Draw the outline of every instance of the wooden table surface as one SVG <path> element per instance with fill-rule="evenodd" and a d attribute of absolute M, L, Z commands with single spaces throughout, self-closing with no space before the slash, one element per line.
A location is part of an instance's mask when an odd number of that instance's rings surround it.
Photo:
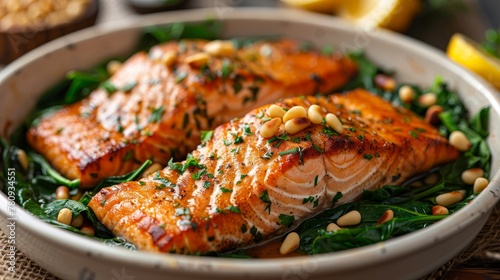
<path fill-rule="evenodd" d="M 498 28 L 500 23 L 500 0 L 483 0 L 479 1 L 467 1 L 468 8 L 451 17 L 423 17 L 416 19 L 406 34 L 443 50 L 444 50 L 451 35 L 456 32 L 462 33 L 478 41 L 483 40 L 485 29 L 493 27 Z M 500 279 L 500 245 L 496 246 L 493 242 L 489 242 L 492 246 L 488 247 L 478 243 L 489 243 L 487 239 L 496 240 L 500 232 L 500 205 L 495 211 L 480 235 L 468 249 L 457 257 L 426 278 L 427 279 L 452 279 L 456 280 L 473 279 Z M 100 12 L 97 24 L 124 18 L 139 16 L 126 4 L 126 0 L 101 0 Z M 279 6 L 279 2 L 275 0 L 190 0 L 188 8 L 216 6 L 230 9 L 236 6 Z M 0 270 L 0 279 L 58 279 L 33 263 L 29 259 L 24 259 L 30 270 L 14 277 Z M 2 234 L 0 240 L 5 241 Z M 0 262 L 5 262 L 3 257 Z M 18 254 L 22 258 L 22 253 Z"/>

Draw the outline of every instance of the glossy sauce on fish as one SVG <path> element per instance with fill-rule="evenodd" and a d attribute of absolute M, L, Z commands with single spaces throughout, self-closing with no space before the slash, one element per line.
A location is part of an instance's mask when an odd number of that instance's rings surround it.
<path fill-rule="evenodd" d="M 240 48 L 231 56 L 211 56 L 205 64 L 198 66 L 188 63 L 190 57 L 201 53 L 208 42 L 201 40 L 186 40 L 155 46 L 147 53 L 142 52 L 134 55 L 101 87 L 91 93 L 88 98 L 45 116 L 28 131 L 27 137 L 31 146 L 48 160 L 50 164 L 68 178 L 81 180 L 81 187 L 91 187 L 105 177 L 124 174 L 135 169 L 148 158 L 164 166 L 172 156 L 179 160 L 200 143 L 201 130 L 209 130 L 236 117 L 241 117 L 250 110 L 284 97 L 330 92 L 344 85 L 356 71 L 356 66 L 351 60 L 339 54 L 323 55 L 315 51 L 303 50 L 298 42 L 284 39 L 273 41 L 260 41 Z M 165 57 L 174 53 L 175 61 L 167 63 Z"/>
<path fill-rule="evenodd" d="M 459 154 L 436 129 L 408 110 L 393 106 L 379 97 L 361 89 L 344 94 L 335 94 L 324 97 L 310 96 L 285 99 L 275 104 L 287 109 L 297 106 L 308 107 L 315 103 L 322 108 L 324 114 L 333 113 L 341 120 L 344 130 L 340 135 L 325 124 L 312 125 L 294 135 L 286 133 L 282 125 L 273 137 L 265 138 L 260 135 L 260 128 L 269 120 L 268 105 L 252 111 L 242 118 L 215 128 L 212 138 L 193 151 L 186 161 L 179 163 L 170 162 L 169 167 L 137 182 L 129 182 L 103 189 L 89 203 L 99 220 L 115 234 L 133 243 L 142 250 L 191 254 L 212 251 L 224 252 L 257 244 L 291 230 L 302 221 L 330 207 L 339 192 L 344 196 L 337 203 L 345 203 L 358 199 L 364 190 L 372 190 L 387 184 L 399 184 L 411 177 L 457 158 Z"/>

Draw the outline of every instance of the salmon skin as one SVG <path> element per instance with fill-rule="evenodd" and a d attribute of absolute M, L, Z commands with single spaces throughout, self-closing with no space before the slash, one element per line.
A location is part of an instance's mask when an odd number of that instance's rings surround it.
<path fill-rule="evenodd" d="M 91 187 L 105 177 L 124 174 L 135 169 L 148 158 L 164 166 L 172 156 L 179 159 L 195 148 L 200 142 L 201 130 L 209 130 L 236 117 L 240 117 L 252 109 L 285 97 L 329 92 L 344 85 L 356 71 L 356 66 L 351 60 L 339 54 L 324 55 L 314 51 L 304 51 L 297 42 L 283 39 L 276 41 L 261 41 L 238 49 L 233 56 L 225 57 L 210 56 L 207 64 L 201 66 L 188 63 L 193 56 L 200 53 L 207 41 L 193 40 L 166 43 L 152 48 L 148 54 L 142 52 L 133 56 L 113 75 L 104 88 L 97 89 L 86 99 L 42 118 L 39 124 L 29 130 L 27 136 L 30 145 L 47 159 L 51 165 L 68 178 L 81 180 L 80 187 Z M 175 61 L 169 60 L 168 55 L 175 54 Z"/>
<path fill-rule="evenodd" d="M 187 254 L 212 251 L 224 252 L 248 246 L 284 233 L 308 218 L 330 207 L 340 192 L 343 196 L 337 203 L 346 203 L 358 199 L 364 190 L 373 190 L 387 184 L 399 184 L 411 177 L 457 158 L 459 154 L 436 129 L 408 110 L 393 106 L 384 100 L 364 90 L 357 90 L 344 94 L 321 97 L 313 96 L 289 98 L 275 104 L 288 109 L 294 106 L 308 107 L 315 103 L 323 108 L 323 113 L 333 113 L 343 122 L 343 133 L 339 134 L 325 124 L 311 125 L 302 131 L 292 135 L 285 133 L 283 123 L 272 138 L 263 138 L 259 132 L 263 124 L 269 120 L 268 105 L 248 113 L 245 117 L 220 126 L 214 130 L 212 138 L 198 147 L 183 163 L 170 162 L 168 167 L 136 182 L 129 182 L 102 189 L 89 203 L 99 220 L 115 234 L 133 243 L 140 249 L 149 251 L 182 253 Z"/>

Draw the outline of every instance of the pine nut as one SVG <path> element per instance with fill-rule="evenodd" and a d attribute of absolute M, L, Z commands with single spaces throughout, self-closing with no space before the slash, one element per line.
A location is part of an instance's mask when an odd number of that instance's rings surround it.
<path fill-rule="evenodd" d="M 95 231 L 92 225 L 88 224 L 85 223 L 80 229 L 80 232 L 90 236 L 94 236 L 95 235 Z"/>
<path fill-rule="evenodd" d="M 423 107 L 427 108 L 437 103 L 437 96 L 436 94 L 431 92 L 432 93 L 427 93 L 420 96 L 418 100 L 419 104 Z"/>
<path fill-rule="evenodd" d="M 72 212 L 70 209 L 66 208 L 62 208 L 59 212 L 57 217 L 57 221 L 64 224 L 69 225 L 71 224 L 72 220 Z"/>
<path fill-rule="evenodd" d="M 80 228 L 83 224 L 84 220 L 82 215 L 80 214 L 78 215 L 73 220 L 70 225 L 73 227 L 78 228 Z"/>
<path fill-rule="evenodd" d="M 198 53 L 189 56 L 185 58 L 185 63 L 189 64 L 191 67 L 195 68 L 199 68 L 207 64 L 209 60 L 210 56 L 206 53 Z"/>
<path fill-rule="evenodd" d="M 263 125 L 262 126 L 260 130 L 260 134 L 265 138 L 268 138 L 273 136 L 278 130 L 282 123 L 281 118 L 275 118 L 267 122 Z"/>
<path fill-rule="evenodd" d="M 400 98 L 403 103 L 407 103 L 408 104 L 412 102 L 415 94 L 413 89 L 411 86 L 405 85 L 400 88 L 398 93 Z"/>
<path fill-rule="evenodd" d="M 176 53 L 173 51 L 167 51 L 161 56 L 160 61 L 163 64 L 167 67 L 169 67 L 173 65 L 177 59 Z"/>
<path fill-rule="evenodd" d="M 447 208 L 440 205 L 436 205 L 432 207 L 432 215 L 445 215 L 449 214 L 449 212 Z"/>
<path fill-rule="evenodd" d="M 299 248 L 300 244 L 300 239 L 299 235 L 295 232 L 292 232 L 287 235 L 280 248 L 280 254 L 285 255 L 286 255 L 294 251 Z"/>
<path fill-rule="evenodd" d="M 460 201 L 464 198 L 464 195 L 459 191 L 452 191 L 454 192 L 445 193 L 437 196 L 436 199 L 436 203 L 439 205 L 446 207 L 454 204 Z"/>
<path fill-rule="evenodd" d="M 396 83 L 394 79 L 384 74 L 377 74 L 375 77 L 375 84 L 379 87 L 386 91 L 393 91 L 396 87 Z"/>
<path fill-rule="evenodd" d="M 107 72 L 110 74 L 108 75 L 113 75 L 122 67 L 122 63 L 116 60 L 111 60 L 113 61 L 108 62 L 106 66 L 107 70 Z"/>
<path fill-rule="evenodd" d="M 424 183 L 427 185 L 433 185 L 437 183 L 439 181 L 440 177 L 437 173 L 432 173 L 424 178 Z"/>
<path fill-rule="evenodd" d="M 55 194 L 55 196 L 56 200 L 67 199 L 69 199 L 70 195 L 69 194 L 69 188 L 65 186 L 60 186 L 56 189 Z"/>
<path fill-rule="evenodd" d="M 290 120 L 293 119 L 301 117 L 307 117 L 306 109 L 304 107 L 300 106 L 294 106 L 287 111 L 283 117 L 283 122 L 285 123 Z"/>
<path fill-rule="evenodd" d="M 345 214 L 339 218 L 338 217 L 337 224 L 337 225 L 342 227 L 349 226 L 353 226 L 359 224 L 361 221 L 361 215 L 359 211 L 354 210 Z"/>
<path fill-rule="evenodd" d="M 286 112 L 283 108 L 277 105 L 273 104 L 268 109 L 268 113 L 271 118 L 278 118 L 282 119 L 284 116 Z"/>
<path fill-rule="evenodd" d="M 161 170 L 163 166 L 158 163 L 153 163 L 153 164 L 149 166 L 146 170 L 144 170 L 140 176 L 140 178 L 144 178 L 156 172 Z"/>
<path fill-rule="evenodd" d="M 308 116 L 310 120 L 313 124 L 321 124 L 323 121 L 323 117 L 321 111 L 321 107 L 317 105 L 311 105 L 308 110 Z"/>
<path fill-rule="evenodd" d="M 440 123 L 440 119 L 439 116 L 444 110 L 441 106 L 437 105 L 431 105 L 427 110 L 425 116 L 425 121 L 430 124 L 434 125 L 438 125 Z"/>
<path fill-rule="evenodd" d="M 473 186 L 473 191 L 474 193 L 478 193 L 482 191 L 487 187 L 489 183 L 488 179 L 487 179 L 483 177 L 480 177 L 476 179 Z"/>
<path fill-rule="evenodd" d="M 335 223 L 332 223 L 328 224 L 328 225 L 326 229 L 326 231 L 330 232 L 334 232 L 340 230 L 341 228 Z"/>
<path fill-rule="evenodd" d="M 393 219 L 394 217 L 394 213 L 393 211 L 389 209 L 390 210 L 385 211 L 379 219 L 376 224 L 376 225 L 380 225 Z"/>
<path fill-rule="evenodd" d="M 469 150 L 471 146 L 471 144 L 469 140 L 465 134 L 463 132 L 459 131 L 454 131 L 450 134 L 449 139 L 449 141 L 450 145 L 451 145 L 460 151 L 464 152 Z"/>
<path fill-rule="evenodd" d="M 461 177 L 462 181 L 467 184 L 472 186 L 479 177 L 484 177 L 484 170 L 480 168 L 472 168 L 462 172 Z"/>
<path fill-rule="evenodd" d="M 18 149 L 17 152 L 17 159 L 21 166 L 24 170 L 28 170 L 29 166 L 29 163 L 27 155 L 25 151 L 21 149 Z"/>
<path fill-rule="evenodd" d="M 337 133 L 342 134 L 343 130 L 343 128 L 342 124 L 336 115 L 331 113 L 328 113 L 325 118 L 326 122 L 326 124 L 337 132 Z"/>
<path fill-rule="evenodd" d="M 203 47 L 203 51 L 213 56 L 222 56 L 226 57 L 234 55 L 235 51 L 234 45 L 231 41 L 215 40 L 208 43 Z"/>
<path fill-rule="evenodd" d="M 290 134 L 294 134 L 299 132 L 310 126 L 311 124 L 310 120 L 306 117 L 298 117 L 300 118 L 295 118 L 290 120 L 285 123 L 285 131 Z"/>

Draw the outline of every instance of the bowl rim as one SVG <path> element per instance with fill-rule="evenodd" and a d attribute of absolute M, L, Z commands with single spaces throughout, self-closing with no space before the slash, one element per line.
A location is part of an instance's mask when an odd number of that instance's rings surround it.
<path fill-rule="evenodd" d="M 137 267 L 158 268 L 190 274 L 198 274 L 216 270 L 218 274 L 228 276 L 240 274 L 251 270 L 253 274 L 270 276 L 282 273 L 284 268 L 289 268 L 313 261 L 318 264 L 316 272 L 324 273 L 335 268 L 345 270 L 361 267 L 377 261 L 398 258 L 456 234 L 459 230 L 473 223 L 478 215 L 488 215 L 500 196 L 500 172 L 495 172 L 488 188 L 484 191 L 466 207 L 436 224 L 412 233 L 384 242 L 344 251 L 321 255 L 274 259 L 252 259 L 251 261 L 239 259 L 190 256 L 136 251 L 132 252 L 125 249 L 105 246 L 101 243 L 55 227 L 31 215 L 19 205 L 15 206 L 19 226 L 42 239 L 82 254 L 92 252 L 94 257 Z M 176 22 L 181 20 L 187 22 L 204 20 L 207 14 L 217 14 L 214 8 L 169 12 L 110 22 L 92 27 L 61 37 L 30 52 L 8 65 L 0 74 L 0 85 L 31 62 L 45 55 L 63 48 L 69 44 L 75 44 L 114 32 Z M 500 114 L 500 98 L 492 87 L 481 78 L 446 58 L 443 52 L 414 39 L 385 30 L 376 30 L 376 34 L 367 34 L 370 38 L 383 41 L 399 48 L 404 48 L 420 56 L 426 56 L 444 66 L 447 70 L 460 77 L 484 95 L 493 110 Z M 237 8 L 226 14 L 222 20 L 237 20 L 246 19 L 259 20 L 290 21 L 353 33 L 361 30 L 341 20 L 326 16 L 301 11 L 269 8 Z M 7 195 L 0 191 L 0 204 L 8 205 Z M 5 207 L 0 207 L 0 216 L 9 217 Z"/>

